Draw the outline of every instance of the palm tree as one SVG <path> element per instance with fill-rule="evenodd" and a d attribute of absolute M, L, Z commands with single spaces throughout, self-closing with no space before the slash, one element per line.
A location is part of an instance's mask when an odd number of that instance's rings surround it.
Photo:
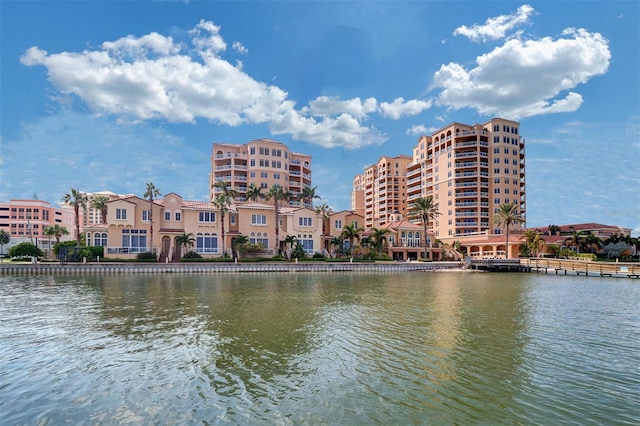
<path fill-rule="evenodd" d="M 509 242 L 509 228 L 513 225 L 519 224 L 524 222 L 524 220 L 518 211 L 517 205 L 512 203 L 506 204 L 501 204 L 498 208 L 496 215 L 492 219 L 493 223 L 500 227 L 504 227 L 506 231 L 505 257 L 509 259 L 509 252 L 508 248 Z"/>
<path fill-rule="evenodd" d="M 281 185 L 275 184 L 269 190 L 265 195 L 265 200 L 273 200 L 274 205 L 275 217 L 275 227 L 276 249 L 277 254 L 279 254 L 280 247 L 279 234 L 280 205 L 280 201 L 287 200 L 291 197 L 291 192 L 285 191 Z"/>
<path fill-rule="evenodd" d="M 324 239 L 327 234 L 326 229 L 327 222 L 332 211 L 331 207 L 327 203 L 323 203 L 316 207 L 315 211 L 317 215 L 321 216 L 322 224 L 322 236 L 323 241 L 322 243 L 324 251 L 327 249 L 325 240 Z"/>
<path fill-rule="evenodd" d="M 581 252 L 580 251 L 581 240 L 585 234 L 584 233 L 583 231 L 576 231 L 573 225 L 570 229 L 572 230 L 572 235 L 565 239 L 565 243 L 568 247 L 575 248 L 577 253 Z"/>
<path fill-rule="evenodd" d="M 96 195 L 90 202 L 90 207 L 99 210 L 101 213 L 101 223 L 107 223 L 107 204 L 110 200 L 110 198 L 106 196 L 102 195 Z"/>
<path fill-rule="evenodd" d="M 44 228 L 43 233 L 44 235 L 49 237 L 49 245 L 50 251 L 49 255 L 51 258 L 51 236 L 55 237 L 56 241 L 56 244 L 59 244 L 62 235 L 68 235 L 69 233 L 66 227 L 56 224 L 55 225 L 51 225 Z"/>
<path fill-rule="evenodd" d="M 4 245 L 9 243 L 10 241 L 10 234 L 3 230 L 0 230 L 0 254 L 4 254 Z M 0 262 L 3 262 L 3 257 L 0 257 Z"/>
<path fill-rule="evenodd" d="M 561 228 L 557 225 L 550 225 L 548 226 L 549 234 L 552 236 L 556 235 L 560 235 Z"/>
<path fill-rule="evenodd" d="M 377 228 L 373 227 L 371 230 L 371 238 L 379 255 L 381 255 L 383 245 L 386 243 L 387 239 L 386 235 L 391 231 L 386 228 Z"/>
<path fill-rule="evenodd" d="M 344 239 L 339 236 L 335 236 L 337 237 L 333 237 L 329 242 L 329 245 L 333 247 L 338 248 L 338 252 L 342 252 L 342 248 L 344 240 Z"/>
<path fill-rule="evenodd" d="M 195 239 L 192 233 L 185 233 L 176 237 L 176 243 L 180 247 L 184 248 L 185 249 L 188 247 L 193 247 L 195 243 Z"/>
<path fill-rule="evenodd" d="M 215 207 L 219 209 L 220 213 L 221 234 L 222 238 L 222 255 L 224 256 L 226 255 L 225 244 L 225 226 L 224 221 L 225 215 L 228 211 L 229 207 L 231 204 L 231 198 L 223 193 L 216 195 L 212 202 Z"/>
<path fill-rule="evenodd" d="M 80 227 L 80 223 L 79 212 L 80 208 L 86 209 L 87 205 L 87 196 L 78 189 L 72 188 L 70 192 L 64 194 L 61 201 L 68 204 L 72 205 L 74 209 L 75 220 L 76 238 L 77 245 L 80 246 L 81 242 Z"/>
<path fill-rule="evenodd" d="M 285 246 L 285 251 L 288 245 L 291 249 L 293 249 L 295 242 L 296 244 L 297 239 L 296 237 L 292 235 L 288 235 L 283 241 L 283 242 Z"/>
<path fill-rule="evenodd" d="M 246 198 L 254 201 L 255 202 L 259 199 L 264 199 L 266 195 L 262 192 L 264 188 L 263 186 L 259 186 L 254 183 L 251 183 L 247 189 L 246 194 Z"/>
<path fill-rule="evenodd" d="M 220 189 L 222 194 L 226 196 L 230 199 L 234 199 L 238 197 L 239 193 L 239 192 L 233 189 L 226 181 L 222 180 L 218 180 L 211 186 L 215 189 Z"/>
<path fill-rule="evenodd" d="M 586 237 L 582 242 L 584 246 L 587 250 L 590 250 L 592 254 L 594 253 L 594 249 L 599 251 L 602 247 L 602 242 L 600 238 L 592 234 L 590 234 L 586 236 Z"/>
<path fill-rule="evenodd" d="M 424 248 L 424 259 L 427 259 L 428 254 L 428 249 L 430 242 L 427 237 L 427 232 L 430 221 L 435 219 L 438 215 L 442 214 L 438 210 L 438 203 L 434 203 L 432 195 L 414 200 L 410 207 L 409 214 L 409 218 L 419 218 L 421 221 L 423 226 Z"/>
<path fill-rule="evenodd" d="M 302 191 L 297 197 L 299 201 L 304 201 L 308 203 L 312 204 L 314 198 L 320 199 L 321 197 L 318 195 L 316 195 L 316 191 L 317 187 L 318 186 L 314 187 L 305 186 Z"/>
<path fill-rule="evenodd" d="M 349 249 L 352 255 L 353 253 L 353 246 L 354 240 L 360 240 L 360 236 L 364 229 L 360 227 L 356 227 L 356 224 L 352 223 L 344 226 L 340 237 L 344 240 L 347 239 L 349 240 Z"/>
<path fill-rule="evenodd" d="M 149 211 L 150 233 L 150 240 L 149 244 L 152 252 L 154 252 L 153 243 L 153 203 L 154 197 L 160 196 L 161 194 L 160 190 L 156 188 L 152 182 L 148 182 L 146 185 L 146 190 L 143 197 L 149 200 Z"/>

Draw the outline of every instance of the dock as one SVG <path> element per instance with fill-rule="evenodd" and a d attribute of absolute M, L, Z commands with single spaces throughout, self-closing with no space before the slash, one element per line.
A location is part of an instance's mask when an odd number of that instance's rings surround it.
<path fill-rule="evenodd" d="M 597 262 L 585 260 L 557 259 L 546 259 L 530 258 L 530 259 L 520 259 L 521 264 L 529 268 L 531 272 L 542 273 L 550 273 L 568 275 L 568 274 L 588 276 L 613 277 L 640 278 L 640 264 L 636 263 L 621 263 Z"/>

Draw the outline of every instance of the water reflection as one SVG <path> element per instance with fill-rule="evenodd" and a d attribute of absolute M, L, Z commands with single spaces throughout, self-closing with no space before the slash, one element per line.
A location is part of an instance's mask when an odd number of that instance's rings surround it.
<path fill-rule="evenodd" d="M 442 424 L 573 423 L 585 414 L 623 424 L 634 418 L 628 402 L 640 396 L 638 378 L 624 370 L 639 359 L 637 308 L 640 296 L 637 286 L 600 286 L 596 296 L 608 309 L 621 311 L 605 320 L 596 316 L 598 309 L 587 294 L 583 282 L 568 279 L 552 280 L 528 274 L 419 273 L 399 274 L 134 275 L 75 277 L 0 277 L 1 365 L 0 411 L 6 413 L 8 424 L 59 423 L 219 423 Z M 583 340 L 595 351 L 615 359 L 580 356 Z M 553 337 L 568 320 L 574 329 L 559 339 Z M 616 393 L 618 401 L 597 395 L 595 387 Z M 631 335 L 617 346 L 612 333 Z M 571 398 L 578 393 L 582 406 L 576 407 Z M 583 291 L 572 298 L 565 297 L 577 289 Z M 564 371 L 573 371 L 578 379 L 571 379 Z M 606 383 L 606 377 L 615 377 L 615 383 Z M 600 327 L 591 326 L 594 317 Z M 587 311 L 591 317 L 575 313 Z"/>

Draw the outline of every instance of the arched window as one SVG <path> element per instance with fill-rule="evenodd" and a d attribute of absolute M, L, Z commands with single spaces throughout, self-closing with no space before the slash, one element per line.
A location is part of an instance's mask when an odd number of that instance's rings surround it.
<path fill-rule="evenodd" d="M 101 233 L 97 232 L 95 233 L 94 234 L 94 243 L 93 245 L 97 247 L 102 246 L 107 246 L 107 233 Z"/>
<path fill-rule="evenodd" d="M 196 234 L 196 252 L 200 254 L 213 254 L 218 253 L 218 241 L 217 234 L 201 233 Z"/>

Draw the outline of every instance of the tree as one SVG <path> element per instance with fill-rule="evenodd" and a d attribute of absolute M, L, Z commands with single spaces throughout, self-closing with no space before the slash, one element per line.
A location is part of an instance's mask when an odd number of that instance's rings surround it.
<path fill-rule="evenodd" d="M 285 251 L 287 247 L 290 247 L 292 250 L 294 247 L 294 243 L 296 243 L 297 239 L 295 236 L 291 235 L 287 235 L 287 236 L 283 241 L 283 242 L 285 246 Z"/>
<path fill-rule="evenodd" d="M 56 244 L 59 244 L 62 235 L 68 235 L 69 233 L 66 227 L 56 224 L 55 225 L 51 225 L 44 228 L 43 233 L 44 235 L 49 237 L 49 242 L 50 252 L 49 256 L 51 257 L 51 236 L 55 237 L 56 241 Z"/>
<path fill-rule="evenodd" d="M 343 249 L 343 244 L 344 240 L 341 236 L 337 236 L 332 238 L 329 242 L 330 247 L 334 247 L 336 248 L 338 253 L 342 253 Z"/>
<path fill-rule="evenodd" d="M 275 184 L 269 190 L 266 194 L 265 197 L 266 200 L 273 200 L 274 205 L 275 219 L 275 227 L 276 249 L 276 254 L 279 254 L 280 247 L 279 232 L 280 206 L 280 202 L 284 200 L 288 200 L 291 196 L 291 192 L 285 191 L 281 185 Z"/>
<path fill-rule="evenodd" d="M 265 194 L 263 192 L 264 188 L 263 186 L 259 186 L 254 183 L 251 183 L 247 189 L 246 194 L 246 198 L 255 202 L 259 199 L 263 199 L 265 198 Z"/>
<path fill-rule="evenodd" d="M 193 234 L 191 233 L 185 233 L 176 237 L 176 244 L 184 249 L 186 249 L 189 247 L 193 247 L 195 243 L 195 239 Z"/>
<path fill-rule="evenodd" d="M 518 211 L 517 205 L 512 203 L 502 204 L 497 208 L 499 209 L 491 221 L 499 227 L 504 227 L 506 231 L 505 250 L 505 257 L 509 259 L 509 228 L 514 225 L 519 224 L 524 222 L 524 220 Z"/>
<path fill-rule="evenodd" d="M 631 245 L 622 241 L 617 242 L 613 242 L 607 244 L 603 247 L 604 251 L 608 258 L 616 258 L 629 256 L 631 253 Z"/>
<path fill-rule="evenodd" d="M 37 246 L 32 243 L 28 242 L 24 242 L 16 245 L 9 250 L 9 256 L 14 257 L 22 257 L 20 256 L 29 257 L 42 257 L 43 253 Z"/>
<path fill-rule="evenodd" d="M 316 214 L 320 216 L 322 221 L 322 242 L 323 250 L 327 249 L 326 244 L 325 239 L 324 239 L 327 234 L 326 230 L 327 222 L 332 211 L 331 207 L 327 203 L 323 203 L 316 207 L 315 210 Z"/>
<path fill-rule="evenodd" d="M 221 190 L 221 193 L 226 196 L 230 199 L 234 199 L 238 197 L 239 193 L 230 186 L 230 181 L 228 184 L 226 181 L 222 180 L 218 180 L 213 184 L 213 188 Z"/>
<path fill-rule="evenodd" d="M 431 220 L 434 220 L 437 216 L 441 214 L 438 210 L 438 203 L 434 203 L 432 195 L 414 200 L 411 204 L 409 211 L 409 218 L 418 218 L 421 220 L 423 227 L 424 249 L 424 259 L 427 259 L 428 255 L 428 250 L 429 244 L 427 236 L 428 227 Z"/>
<path fill-rule="evenodd" d="M 322 198 L 318 195 L 316 195 L 316 191 L 317 187 L 318 186 L 314 187 L 305 186 L 302 191 L 298 196 L 298 200 L 300 201 L 304 201 L 311 204 L 315 198 L 319 199 Z"/>
<path fill-rule="evenodd" d="M 572 233 L 572 235 L 565 239 L 565 245 L 571 248 L 575 248 L 575 252 L 579 253 L 580 251 L 581 240 L 585 235 L 583 231 L 576 231 L 574 227 L 571 227 Z"/>
<path fill-rule="evenodd" d="M 354 223 L 347 225 L 346 224 L 343 228 L 341 235 L 342 240 L 349 239 L 349 250 L 353 256 L 354 240 L 360 240 L 360 236 L 364 229 L 360 227 L 356 227 L 356 226 Z"/>
<path fill-rule="evenodd" d="M 537 257 L 544 245 L 544 241 L 541 237 L 539 230 L 527 230 L 523 235 L 525 242 L 526 253 L 532 257 Z"/>
<path fill-rule="evenodd" d="M 153 211 L 154 197 L 157 197 L 161 195 L 160 189 L 159 191 L 152 182 L 146 182 L 146 190 L 143 196 L 144 198 L 149 200 L 149 211 L 150 233 L 150 242 L 149 242 L 152 254 L 154 252 L 153 243 Z"/>
<path fill-rule="evenodd" d="M 550 225 L 548 226 L 549 234 L 552 236 L 556 235 L 560 235 L 561 228 L 557 225 Z"/>
<path fill-rule="evenodd" d="M 388 241 L 386 235 L 389 234 L 390 230 L 386 228 L 377 228 L 373 227 L 371 230 L 371 238 L 378 253 L 380 256 L 382 253 L 382 249 L 383 245 Z"/>
<path fill-rule="evenodd" d="M 3 230 L 0 230 L 0 254 L 4 254 L 4 246 L 5 244 L 9 244 L 10 240 L 10 234 Z M 0 264 L 3 260 L 2 256 L 0 257 Z"/>
<path fill-rule="evenodd" d="M 582 241 L 582 246 L 587 250 L 591 250 L 589 251 L 593 254 L 595 248 L 595 251 L 600 251 L 603 245 L 601 239 L 593 234 L 588 234 Z"/>
<path fill-rule="evenodd" d="M 90 202 L 90 207 L 99 210 L 101 213 L 101 223 L 107 223 L 107 204 L 110 200 L 110 198 L 106 196 L 102 195 L 98 195 L 93 198 Z"/>
<path fill-rule="evenodd" d="M 86 195 L 77 189 L 72 188 L 70 192 L 64 194 L 61 201 L 68 204 L 72 205 L 74 209 L 75 221 L 76 236 L 76 240 L 77 246 L 81 245 L 80 223 L 79 212 L 80 208 L 86 209 L 88 199 Z"/>
<path fill-rule="evenodd" d="M 220 213 L 221 234 L 222 238 L 222 255 L 224 256 L 226 255 L 225 244 L 225 222 L 224 224 L 225 215 L 228 211 L 229 207 L 231 204 L 231 198 L 223 193 L 219 193 L 221 194 L 216 195 L 212 201 L 212 203 L 215 207 L 219 209 Z"/>

